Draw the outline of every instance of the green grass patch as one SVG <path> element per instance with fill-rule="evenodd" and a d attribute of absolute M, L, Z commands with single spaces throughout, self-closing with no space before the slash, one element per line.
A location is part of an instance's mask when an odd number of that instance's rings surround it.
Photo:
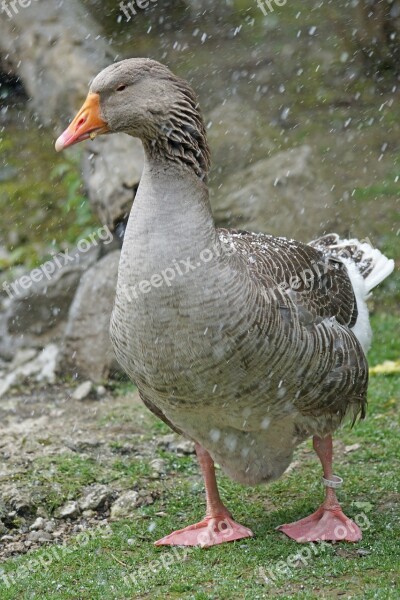
<path fill-rule="evenodd" d="M 113 460 L 104 461 L 100 454 L 95 457 L 72 453 L 64 453 L 59 455 L 42 457 L 36 459 L 32 468 L 14 478 L 15 483 L 29 490 L 33 500 L 40 506 L 44 506 L 50 515 L 66 501 L 78 499 L 82 494 L 86 486 L 96 483 L 117 485 L 120 489 L 130 489 L 139 485 L 143 488 L 147 486 L 146 478 L 150 475 L 151 471 L 147 461 L 130 456 L 117 457 Z M 114 446 L 117 453 L 120 445 L 116 442 Z"/>
<path fill-rule="evenodd" d="M 399 360 L 400 356 L 400 337 L 399 332 L 400 318 L 397 314 L 393 315 L 378 312 L 371 317 L 371 324 L 373 332 L 372 346 L 368 354 L 368 361 L 371 367 L 381 363 L 386 360 Z"/>
<path fill-rule="evenodd" d="M 31 479 L 35 482 L 38 489 L 42 488 L 46 492 L 47 500 L 48 507 L 57 506 L 61 502 L 68 499 L 74 499 L 83 487 L 91 483 L 95 482 L 98 475 L 97 465 L 95 460 L 90 458 L 84 458 L 78 454 L 62 454 L 50 457 L 38 458 L 35 462 L 34 468 L 31 474 Z"/>
<path fill-rule="evenodd" d="M 355 188 L 354 193 L 354 198 L 358 200 L 378 200 L 380 196 L 388 196 L 396 198 L 399 192 L 399 184 L 394 180 L 384 180 L 382 182 L 362 188 Z"/>

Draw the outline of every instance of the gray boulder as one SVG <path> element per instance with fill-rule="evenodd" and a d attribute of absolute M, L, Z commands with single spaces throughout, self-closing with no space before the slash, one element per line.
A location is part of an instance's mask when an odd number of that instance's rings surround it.
<path fill-rule="evenodd" d="M 19 6 L 16 11 L 9 7 L 12 14 L 12 19 L 3 14 L 0 20 L 0 61 L 5 71 L 14 73 L 20 77 L 28 94 L 33 108 L 40 116 L 43 123 L 47 125 L 63 123 L 68 116 L 75 112 L 79 104 L 86 95 L 88 82 L 102 68 L 112 61 L 113 55 L 99 26 L 78 0 L 70 0 L 66 2 L 54 2 L 50 0 L 41 0 L 24 7 Z"/>
<path fill-rule="evenodd" d="M 83 161 L 83 175 L 90 202 L 101 223 L 108 226 L 111 231 L 115 230 L 119 222 L 124 222 L 128 217 L 139 183 L 144 163 L 144 154 L 141 142 L 137 139 L 127 136 L 115 135 L 96 138 L 93 142 L 86 144 Z"/>
<path fill-rule="evenodd" d="M 120 252 L 116 250 L 105 256 L 87 271 L 82 278 L 69 312 L 68 324 L 66 328 L 60 365 L 63 372 L 76 374 L 83 379 L 99 382 L 107 378 L 111 371 L 119 370 L 111 345 L 109 334 L 109 324 L 114 301 Z"/>
<path fill-rule="evenodd" d="M 0 327 L 0 357 L 11 361 L 19 348 L 42 348 L 50 343 L 59 343 L 63 337 L 69 310 L 81 277 L 91 264 L 95 263 L 100 254 L 100 245 L 94 245 L 84 252 L 74 249 L 66 255 L 57 255 L 58 259 L 50 261 L 9 283 L 1 298 Z"/>
<path fill-rule="evenodd" d="M 310 146 L 304 145 L 277 154 L 265 160 L 261 160 L 229 177 L 212 197 L 212 203 L 214 215 L 219 225 L 239 228 L 257 232 L 262 231 L 274 235 L 287 237 L 307 241 L 314 238 L 335 226 L 336 212 L 332 195 L 326 184 L 317 177 L 313 164 L 313 159 Z"/>
<path fill-rule="evenodd" d="M 206 117 L 207 133 L 211 151 L 212 164 L 219 169 L 222 176 L 236 172 L 258 159 L 267 157 L 272 153 L 274 146 L 266 132 L 266 120 L 261 113 L 249 107 L 243 110 L 243 101 L 239 98 L 230 98 L 214 108 Z M 212 172 L 212 177 L 220 178 Z"/>
<path fill-rule="evenodd" d="M 20 362 L 19 366 L 15 367 L 15 358 L 11 363 L 9 372 L 4 376 L 0 375 L 0 398 L 6 394 L 11 387 L 18 385 L 27 381 L 45 382 L 51 384 L 55 383 L 55 375 L 57 363 L 58 351 L 58 347 L 53 344 L 48 344 L 39 355 L 30 360 L 28 359 L 21 364 L 21 354 L 28 356 L 28 350 L 22 350 L 18 352 L 16 356 L 17 362 Z"/>

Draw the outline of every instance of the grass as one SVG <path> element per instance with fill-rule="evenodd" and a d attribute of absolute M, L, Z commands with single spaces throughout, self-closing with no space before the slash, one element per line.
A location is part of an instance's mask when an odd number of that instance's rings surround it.
<path fill-rule="evenodd" d="M 158 450 L 159 455 L 166 459 L 170 476 L 157 482 L 149 481 L 149 487 L 159 490 L 154 504 L 137 509 L 131 519 L 112 523 L 109 530 L 93 530 L 91 536 L 70 540 L 67 546 L 51 546 L 5 562 L 0 577 L 0 596 L 2 600 L 39 598 L 46 600 L 83 599 L 87 600 L 140 598 L 185 600 L 283 598 L 308 599 L 325 598 L 398 599 L 400 537 L 398 476 L 400 461 L 398 445 L 400 374 L 371 376 L 368 418 L 351 429 L 347 427 L 337 434 L 336 469 L 346 482 L 340 497 L 345 513 L 357 519 L 363 530 L 363 541 L 355 545 L 299 546 L 275 531 L 277 524 L 300 518 L 313 510 L 322 498 L 319 466 L 308 441 L 296 452 L 300 465 L 271 485 L 246 488 L 232 482 L 219 472 L 221 493 L 236 518 L 253 529 L 255 538 L 208 549 L 159 549 L 154 547 L 153 541 L 175 528 L 202 518 L 204 506 L 203 486 L 193 457 L 180 457 Z M 96 465 L 92 460 L 62 456 L 53 458 L 47 466 L 49 476 L 60 485 L 62 497 L 95 480 L 102 483 L 113 477 L 127 480 L 127 485 L 132 486 L 140 480 L 142 487 L 149 473 L 146 462 L 139 463 L 130 457 L 117 457 L 110 472 L 102 472 L 100 456 Z M 371 366 L 400 356 L 400 341 L 395 332 L 399 321 L 393 316 L 378 314 L 373 317 L 375 341 L 369 357 Z M 157 420 L 146 416 L 146 436 L 159 433 Z M 344 446 L 360 444 L 354 451 L 344 452 Z M 36 476 L 42 472 L 43 465 L 37 465 Z"/>
<path fill-rule="evenodd" d="M 96 458 L 91 456 L 68 453 L 63 453 L 55 456 L 37 457 L 32 467 L 17 475 L 13 476 L 12 481 L 18 484 L 18 487 L 29 491 L 34 504 L 43 507 L 49 515 L 53 515 L 57 508 L 69 500 L 74 500 L 81 495 L 84 487 L 95 483 L 108 484 L 118 481 L 120 488 L 128 489 L 133 488 L 136 483 L 142 479 L 148 477 L 151 471 L 147 462 L 130 457 L 118 457 L 117 454 L 120 449 L 118 441 L 111 447 L 116 453 L 115 460 L 104 465 L 100 456 Z"/>

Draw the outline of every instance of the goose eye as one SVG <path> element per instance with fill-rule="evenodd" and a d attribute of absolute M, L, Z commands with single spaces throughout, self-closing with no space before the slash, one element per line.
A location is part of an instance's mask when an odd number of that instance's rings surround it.
<path fill-rule="evenodd" d="M 126 87 L 126 85 L 122 84 L 121 85 L 117 87 L 117 91 L 123 91 Z"/>

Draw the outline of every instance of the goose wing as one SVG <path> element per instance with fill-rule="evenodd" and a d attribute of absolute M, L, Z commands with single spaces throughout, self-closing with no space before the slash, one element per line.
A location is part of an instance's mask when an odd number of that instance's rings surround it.
<path fill-rule="evenodd" d="M 288 340 L 297 340 L 295 353 L 291 356 L 289 350 L 276 352 L 270 365 L 272 370 L 279 359 L 286 362 L 285 372 L 293 388 L 297 390 L 294 403 L 300 414 L 310 420 L 318 420 L 318 429 L 320 433 L 334 430 L 346 415 L 350 414 L 354 421 L 357 416 L 364 417 L 365 413 L 368 378 L 368 365 L 360 343 L 350 329 L 357 319 L 357 305 L 351 282 L 345 266 L 341 261 L 326 255 L 320 250 L 293 240 L 235 230 L 220 230 L 220 238 L 223 243 L 233 246 L 246 263 L 257 282 L 262 284 L 269 297 L 277 300 L 278 309 L 274 316 L 269 315 L 269 320 L 274 319 L 274 327 L 280 330 L 279 337 Z M 321 418 L 325 423 L 326 429 L 321 430 Z"/>
<path fill-rule="evenodd" d="M 246 259 L 251 270 L 259 281 L 270 287 L 272 278 L 273 286 L 285 292 L 304 315 L 315 321 L 318 317 L 323 318 L 335 317 L 338 323 L 351 328 L 357 320 L 357 305 L 351 282 L 344 264 L 339 260 L 313 247 L 294 240 L 262 234 L 257 234 L 243 231 L 219 229 L 220 239 L 225 243 L 233 244 L 236 251 Z"/>

